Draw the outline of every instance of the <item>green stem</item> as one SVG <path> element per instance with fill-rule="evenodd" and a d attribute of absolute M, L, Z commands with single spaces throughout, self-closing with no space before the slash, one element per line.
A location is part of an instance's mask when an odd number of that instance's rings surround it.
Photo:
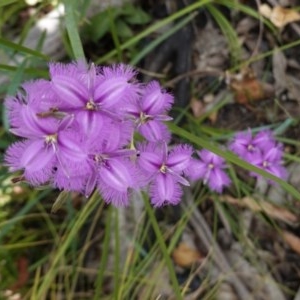
<path fill-rule="evenodd" d="M 119 224 L 119 213 L 118 208 L 114 207 L 114 230 L 115 238 L 114 257 L 114 296 L 113 298 L 117 300 L 118 298 L 120 283 L 119 276 L 120 278 L 120 242 L 119 229 L 120 231 Z"/>
<path fill-rule="evenodd" d="M 182 295 L 181 294 L 180 288 L 176 275 L 172 261 L 170 257 L 170 253 L 169 253 L 163 236 L 159 228 L 159 226 L 155 217 L 153 209 L 150 204 L 149 201 L 148 196 L 147 198 L 144 194 L 144 199 L 145 207 L 151 223 L 157 239 L 157 241 L 161 249 L 164 261 L 165 262 L 168 269 L 171 281 L 174 289 L 175 297 L 178 300 L 183 299 Z"/>
<path fill-rule="evenodd" d="M 111 231 L 112 215 L 113 208 L 111 205 L 108 210 L 108 215 L 106 216 L 105 229 L 105 234 L 103 243 L 101 259 L 99 265 L 99 269 L 96 280 L 95 285 L 95 291 L 93 299 L 96 300 L 100 299 L 102 288 L 104 278 L 105 268 L 106 267 L 110 249 L 109 244 L 111 235 Z"/>
<path fill-rule="evenodd" d="M 83 208 L 78 217 L 74 222 L 70 223 L 69 231 L 64 235 L 64 239 L 57 249 L 51 265 L 48 270 L 38 291 L 35 299 L 45 299 L 49 288 L 53 282 L 58 273 L 58 265 L 61 260 L 64 256 L 67 250 L 87 219 L 93 211 L 99 202 L 100 197 L 95 191 L 91 197 Z"/>
<path fill-rule="evenodd" d="M 213 3 L 213 0 L 201 0 L 188 6 L 183 9 L 182 9 L 168 17 L 152 25 L 123 44 L 119 46 L 121 50 L 124 50 L 129 48 L 140 41 L 140 40 L 164 26 L 181 17 L 197 9 L 199 9 L 209 3 Z M 96 64 L 98 64 L 104 62 L 113 57 L 117 54 L 117 50 L 115 49 L 105 55 L 99 58 L 96 62 Z"/>
<path fill-rule="evenodd" d="M 85 57 L 84 53 L 83 48 L 78 30 L 78 26 L 76 21 L 75 14 L 74 15 L 75 9 L 76 1 L 70 0 L 64 0 L 65 6 L 66 15 L 65 16 L 66 27 L 68 35 L 70 41 L 73 54 L 75 59 L 78 60 L 85 61 Z"/>

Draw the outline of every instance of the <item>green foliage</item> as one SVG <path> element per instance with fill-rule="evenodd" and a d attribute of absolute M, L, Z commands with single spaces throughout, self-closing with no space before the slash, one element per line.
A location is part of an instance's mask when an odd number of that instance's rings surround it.
<path fill-rule="evenodd" d="M 85 38 L 94 42 L 98 41 L 111 31 L 111 22 L 115 23 L 117 34 L 120 39 L 124 40 L 133 36 L 135 34 L 131 28 L 132 25 L 146 25 L 151 21 L 151 17 L 144 11 L 140 8 L 135 6 L 132 4 L 127 4 L 123 7 L 117 7 L 109 8 L 97 14 L 90 19 L 83 29 L 83 34 Z"/>
<path fill-rule="evenodd" d="M 123 237 L 118 230 L 121 222 L 118 210 L 112 207 L 107 208 L 96 193 L 78 209 L 72 205 L 72 194 L 64 192 L 57 196 L 56 191 L 33 189 L 24 184 L 17 186 L 10 184 L 11 176 L 5 167 L 0 167 L 0 293 L 13 285 L 18 279 L 18 259 L 24 257 L 28 258 L 30 278 L 22 287 L 26 295 L 25 299 L 44 299 L 54 297 L 62 290 L 67 299 L 77 299 L 76 290 L 89 271 L 83 267 L 89 249 L 98 242 L 101 253 L 94 277 L 93 294 L 90 299 L 133 299 L 138 297 L 142 289 L 146 299 L 154 299 L 154 287 L 160 284 L 157 279 L 163 269 L 167 270 L 176 299 L 184 298 L 186 291 L 178 282 L 170 255 L 178 243 L 192 216 L 194 207 L 185 207 L 178 221 L 169 228 L 164 220 L 159 223 L 145 196 L 145 210 L 130 236 Z M 260 15 L 253 9 L 239 1 L 219 0 L 200 0 L 155 23 L 149 14 L 133 4 L 106 9 L 87 20 L 86 13 L 91 1 L 79 1 L 65 0 L 66 16 L 62 23 L 67 30 L 64 36 L 65 60 L 84 59 L 84 46 L 86 42 L 100 43 L 109 37 L 113 42 L 113 49 L 104 49 L 108 51 L 101 57 L 94 55 L 97 59 L 96 63 L 108 63 L 122 60 L 129 51 L 131 64 L 136 65 L 157 46 L 194 19 L 199 9 L 205 9 L 214 19 L 228 42 L 231 54 L 231 70 L 238 70 L 245 62 L 241 60 L 239 43 L 235 29 L 223 14 L 219 6 L 224 6 L 241 12 L 255 19 L 260 19 Z M 51 59 L 41 51 L 44 40 L 44 35 L 40 40 L 36 49 L 31 49 L 23 45 L 25 38 L 47 1 L 38 4 L 35 14 L 28 18 L 23 26 L 18 27 L 19 15 L 23 9 L 28 9 L 25 2 L 17 0 L 1 0 L 0 5 L 0 72 L 9 76 L 9 81 L 0 87 L 0 95 L 14 94 L 24 80 L 48 76 L 46 66 Z M 230 175 L 233 181 L 233 192 L 239 198 L 253 193 L 253 187 L 239 178 L 236 172 L 235 165 L 247 170 L 256 172 L 276 182 L 295 199 L 300 200 L 300 193 L 289 184 L 243 161 L 228 151 L 220 150 L 217 143 L 226 142 L 233 134 L 231 130 L 215 129 L 205 123 L 209 115 L 219 110 L 230 101 L 226 98 L 198 119 L 191 115 L 186 107 L 176 121 L 185 116 L 185 124 L 181 127 L 170 123 L 170 128 L 177 137 L 194 145 L 198 148 L 207 148 L 228 160 Z M 213 197 L 215 210 L 222 213 L 235 237 L 243 244 L 249 243 L 248 238 L 244 236 L 244 228 L 240 226 L 240 217 L 235 208 L 225 204 L 216 195 L 212 195 L 199 184 L 194 187 L 193 201 L 196 207 Z M 0 146 L 2 157 L 4 151 L 13 140 L 8 131 L 7 115 L 1 106 Z M 283 133 L 289 128 L 298 124 L 297 120 L 288 118 L 280 123 L 270 125 L 274 132 Z M 174 21 L 178 21 L 163 33 L 143 47 L 140 42 Z M 121 251 L 124 238 L 130 240 L 132 247 L 125 255 L 125 264 L 121 265 Z M 274 49 L 251 58 L 247 63 L 260 60 L 273 54 Z M 209 290 L 204 298 L 214 297 L 223 278 Z M 300 44 L 299 40 L 280 46 L 281 50 L 292 49 Z M 299 142 L 286 138 L 280 138 L 283 143 L 299 147 Z M 153 231 L 155 237 L 150 246 L 146 247 L 149 230 Z M 297 155 L 285 154 L 286 160 L 300 162 Z M 269 21 L 264 21 L 267 28 L 275 35 L 277 31 Z M 108 280 L 115 287 L 109 295 L 105 290 Z M 218 213 L 214 217 L 214 231 L 217 231 Z M 111 243 L 115 244 L 115 252 L 111 253 Z M 96 240 L 93 236 L 95 231 L 99 233 Z M 208 85 L 207 90 L 212 91 L 214 87 Z M 18 39 L 13 38 L 15 33 L 19 34 Z M 111 268 L 111 256 L 114 263 Z M 7 27 L 12 29 L 7 33 Z"/>

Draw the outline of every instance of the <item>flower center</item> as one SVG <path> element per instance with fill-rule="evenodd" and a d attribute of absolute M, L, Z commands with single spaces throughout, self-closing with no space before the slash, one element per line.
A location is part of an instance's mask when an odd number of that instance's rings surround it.
<path fill-rule="evenodd" d="M 143 124 L 144 124 L 148 121 L 152 119 L 152 117 L 148 115 L 147 115 L 143 112 L 141 112 L 140 115 L 140 123 Z"/>
<path fill-rule="evenodd" d="M 254 150 L 254 146 L 251 144 L 249 144 L 247 148 L 249 151 L 253 151 Z"/>
<path fill-rule="evenodd" d="M 57 133 L 49 135 L 48 134 L 45 138 L 45 142 L 48 144 L 52 144 L 57 142 Z"/>
<path fill-rule="evenodd" d="M 164 173 L 164 175 L 167 171 L 167 167 L 164 163 L 160 168 L 160 170 L 159 168 L 160 172 Z"/>
<path fill-rule="evenodd" d="M 99 164 L 105 164 L 105 163 L 109 157 L 108 155 L 104 154 L 96 154 L 94 157 L 95 162 Z"/>
<path fill-rule="evenodd" d="M 95 103 L 94 103 L 92 99 L 90 99 L 87 103 L 85 107 L 86 109 L 92 111 L 96 110 L 96 108 L 97 108 Z"/>
<path fill-rule="evenodd" d="M 270 165 L 268 161 L 264 161 L 263 163 L 263 167 L 266 168 Z"/>
<path fill-rule="evenodd" d="M 210 163 L 208 166 L 209 169 L 213 169 L 214 168 L 214 164 Z"/>

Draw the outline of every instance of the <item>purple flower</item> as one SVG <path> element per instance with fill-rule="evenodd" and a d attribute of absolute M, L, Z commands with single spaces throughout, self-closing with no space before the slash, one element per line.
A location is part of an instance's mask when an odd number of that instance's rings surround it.
<path fill-rule="evenodd" d="M 54 185 L 60 189 L 72 191 L 78 191 L 89 197 L 95 188 L 97 188 L 106 202 L 119 206 L 128 204 L 128 197 L 131 189 L 136 189 L 139 185 L 139 177 L 137 169 L 131 160 L 131 156 L 135 155 L 135 150 L 126 149 L 131 137 L 131 123 L 126 122 L 119 123 L 109 119 L 106 125 L 101 132 L 88 139 L 81 137 L 82 142 L 80 150 L 75 143 L 72 148 L 68 148 L 69 152 L 64 149 L 63 156 L 63 161 L 70 170 L 70 175 L 60 169 L 57 170 L 54 175 Z"/>
<path fill-rule="evenodd" d="M 134 101 L 129 102 L 126 108 L 126 111 L 133 116 L 134 116 L 137 129 L 140 134 L 145 137 L 148 141 L 152 142 L 163 141 L 170 141 L 170 133 L 163 121 L 168 121 L 173 119 L 166 114 L 170 109 L 174 101 L 172 96 L 166 92 L 162 90 L 158 82 L 154 81 L 148 84 L 142 91 L 142 96 L 138 99 L 134 99 Z"/>
<path fill-rule="evenodd" d="M 64 65 L 53 62 L 50 66 L 50 71 L 51 81 L 53 89 L 60 101 L 58 108 L 61 111 L 75 114 L 75 117 L 85 135 L 93 134 L 101 129 L 107 121 L 107 118 L 112 118 L 116 120 L 122 119 L 120 106 L 122 107 L 127 100 L 137 97 L 137 86 L 130 82 L 134 79 L 135 73 L 132 68 L 121 64 L 113 67 L 96 68 L 92 63 L 89 67 L 82 63 Z"/>
<path fill-rule="evenodd" d="M 282 166 L 282 158 L 283 152 L 281 143 L 273 147 L 262 149 L 264 150 L 259 153 L 258 153 L 252 158 L 251 163 L 259 168 L 260 168 L 282 179 L 286 179 L 287 177 L 287 173 L 286 169 Z M 259 178 L 260 176 L 259 174 L 252 172 L 251 171 L 251 175 Z"/>
<path fill-rule="evenodd" d="M 286 169 L 282 166 L 282 162 L 283 150 L 282 144 L 276 142 L 272 132 L 268 130 L 264 130 L 260 132 L 253 136 L 250 130 L 244 134 L 244 132 L 236 134 L 233 141 L 230 144 L 229 148 L 243 159 L 252 164 L 280 178 L 286 178 L 287 174 Z M 261 175 L 251 172 L 252 176 L 258 177 Z"/>
<path fill-rule="evenodd" d="M 189 186 L 189 182 L 183 177 L 185 170 L 189 167 L 193 150 L 192 150 L 191 146 L 185 145 L 176 145 L 169 153 L 168 151 L 166 143 L 145 143 L 139 145 L 138 149 L 139 153 L 139 156 L 137 160 L 138 164 L 144 175 L 145 183 L 149 184 L 149 189 L 151 202 L 156 208 L 165 204 L 178 204 L 180 200 L 182 193 L 181 185 Z"/>
<path fill-rule="evenodd" d="M 24 178 L 34 185 L 38 185 L 46 182 L 51 179 L 55 168 L 60 168 L 67 174 L 71 173 L 71 161 L 80 161 L 82 145 L 81 146 L 82 141 L 74 138 L 74 134 L 71 134 L 67 129 L 72 121 L 69 116 L 57 123 L 51 128 L 48 126 L 40 126 L 39 122 L 34 123 L 35 117 L 33 114 L 28 116 L 28 121 L 31 122 L 31 138 L 23 141 L 17 142 L 8 148 L 5 157 L 6 164 L 9 166 L 11 171 L 24 170 Z M 69 161 L 67 164 L 64 157 L 69 157 Z"/>
<path fill-rule="evenodd" d="M 237 133 L 234 137 L 233 141 L 229 144 L 229 149 L 244 159 L 247 160 L 257 151 L 257 149 L 255 145 L 253 145 L 253 139 L 252 134 L 250 130 L 246 131 L 248 132 L 243 132 Z"/>
<path fill-rule="evenodd" d="M 188 176 L 193 180 L 202 179 L 204 184 L 207 184 L 211 190 L 216 192 L 221 193 L 224 187 L 229 186 L 231 182 L 227 174 L 223 169 L 226 168 L 224 159 L 210 151 L 203 149 L 205 150 L 197 151 L 200 160 L 194 159 L 193 160 L 187 172 Z"/>
<path fill-rule="evenodd" d="M 140 186 L 140 179 L 139 172 L 132 160 L 132 158 L 135 154 L 135 150 L 121 149 L 112 147 L 112 144 L 104 143 L 102 145 L 95 154 L 91 155 L 91 159 L 93 163 L 94 171 L 88 180 L 88 183 L 86 189 L 86 194 L 88 194 L 92 191 L 94 186 L 96 185 L 106 203 L 112 203 L 117 206 L 121 206 L 128 205 L 129 200 L 129 196 L 132 190 L 137 190 Z"/>
<path fill-rule="evenodd" d="M 51 106 L 55 104 L 55 96 L 50 89 L 49 83 L 43 80 L 35 81 L 22 85 L 23 92 L 19 92 L 15 97 L 10 96 L 6 98 L 5 103 L 8 113 L 8 117 L 11 127 L 10 131 L 16 135 L 26 138 L 34 138 L 42 133 L 46 135 L 49 134 L 58 127 L 60 120 L 55 118 L 41 118 L 37 115 L 43 111 L 49 110 Z"/>
<path fill-rule="evenodd" d="M 272 132 L 268 130 L 261 131 L 257 135 L 253 137 L 251 131 L 249 130 L 246 132 L 242 132 L 238 133 L 234 136 L 233 140 L 229 145 L 229 149 L 235 153 L 243 159 L 251 163 L 252 159 L 256 154 L 261 152 L 262 149 L 266 149 L 274 147 L 276 143 L 273 136 Z"/>

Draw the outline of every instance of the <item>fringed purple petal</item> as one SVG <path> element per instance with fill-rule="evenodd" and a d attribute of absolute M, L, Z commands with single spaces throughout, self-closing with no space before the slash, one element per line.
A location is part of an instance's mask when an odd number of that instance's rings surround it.
<path fill-rule="evenodd" d="M 98 187 L 98 189 L 104 201 L 109 204 L 112 204 L 117 207 L 121 207 L 126 206 L 129 204 L 129 199 L 131 191 L 127 190 L 122 192 L 117 190 L 103 182 L 99 182 Z"/>
<path fill-rule="evenodd" d="M 121 101 L 125 101 L 128 99 L 134 98 L 136 96 L 137 90 L 136 86 L 128 82 L 136 75 L 132 68 L 124 65 L 118 65 L 113 67 L 106 67 L 102 69 L 102 75 L 101 79 L 96 84 L 94 91 L 94 101 L 102 107 L 106 109 L 110 108 L 116 105 Z"/>
<path fill-rule="evenodd" d="M 251 147 L 252 145 L 253 140 L 252 138 L 252 134 L 250 130 L 246 131 L 248 132 L 241 132 L 235 135 L 232 142 L 229 145 L 229 149 L 241 157 L 244 158 L 246 154 L 250 151 L 249 146 Z"/>
<path fill-rule="evenodd" d="M 281 143 L 265 150 L 263 155 L 265 160 L 271 162 L 277 162 L 281 160 L 283 155 L 283 151 Z"/>
<path fill-rule="evenodd" d="M 27 98 L 19 98 L 21 97 L 15 98 L 10 97 L 6 99 L 6 106 L 8 109 L 8 113 L 12 128 L 13 133 L 21 137 L 28 138 L 36 138 L 55 132 L 59 124 L 59 120 L 52 118 L 40 118 L 38 115 L 38 109 L 35 105 L 31 105 L 25 104 Z"/>
<path fill-rule="evenodd" d="M 138 147 L 139 156 L 137 161 L 140 168 L 151 176 L 155 173 L 158 172 L 163 163 L 164 150 L 162 146 L 152 143 L 145 144 L 140 144 Z"/>
<path fill-rule="evenodd" d="M 29 141 L 26 148 L 22 154 L 20 161 L 21 166 L 27 170 L 25 171 L 31 172 L 45 168 L 54 158 L 55 157 L 55 153 L 52 147 L 50 146 L 52 145 L 48 146 L 41 140 L 37 140 L 33 141 Z"/>
<path fill-rule="evenodd" d="M 84 86 L 81 82 L 74 78 L 67 76 L 55 76 L 52 80 L 52 87 L 55 92 L 60 99 L 61 100 L 60 109 L 75 108 L 79 108 L 83 107 L 84 108 L 86 104 L 89 100 L 89 92 L 86 86 Z"/>
<path fill-rule="evenodd" d="M 138 130 L 142 136 L 143 135 L 149 142 L 155 142 L 162 141 L 169 142 L 171 138 L 171 134 L 168 129 L 166 125 L 158 121 L 154 120 L 150 120 L 145 123 L 140 125 L 138 128 Z"/>
<path fill-rule="evenodd" d="M 24 175 L 26 179 L 33 185 L 39 185 L 44 183 L 48 181 L 52 174 L 54 165 L 56 161 L 54 152 L 52 148 L 45 147 L 42 141 L 36 140 L 38 141 L 32 141 L 18 142 L 10 146 L 7 151 L 5 156 L 5 160 L 6 164 L 10 167 L 11 171 L 24 170 Z"/>
<path fill-rule="evenodd" d="M 192 159 L 189 166 L 185 171 L 184 173 L 192 180 L 194 181 L 200 179 L 204 179 L 208 170 L 207 165 L 207 164 L 202 161 L 196 159 Z"/>
<path fill-rule="evenodd" d="M 80 193 L 84 193 L 88 176 L 89 175 L 81 172 L 76 175 L 75 173 L 69 176 L 66 176 L 65 171 L 60 168 L 55 172 L 53 180 L 53 186 L 61 190 L 72 191 L 74 191 Z"/>
<path fill-rule="evenodd" d="M 208 164 L 213 164 L 214 166 L 222 168 L 224 166 L 225 160 L 220 156 L 212 152 L 205 149 L 202 150 L 197 152 L 199 156 L 202 160 Z"/>
<path fill-rule="evenodd" d="M 101 138 L 104 142 L 104 144 L 102 144 L 100 149 L 106 151 L 113 151 L 121 148 L 128 145 L 129 144 L 133 134 L 133 124 L 130 122 L 125 121 L 121 122 L 110 120 L 108 119 L 105 123 L 105 125 L 101 131 L 100 134 L 101 134 Z M 100 145 L 99 141 L 98 144 Z"/>
<path fill-rule="evenodd" d="M 59 98 L 56 95 L 53 91 L 50 82 L 46 80 L 37 80 L 33 81 L 30 81 L 23 84 L 22 87 L 24 89 L 25 93 L 24 97 L 26 97 L 26 103 L 32 107 L 35 107 L 37 112 L 43 112 L 48 111 L 52 108 L 57 107 L 60 102 Z"/>
<path fill-rule="evenodd" d="M 220 193 L 224 190 L 223 189 L 231 184 L 231 181 L 228 176 L 223 170 L 217 168 L 213 168 L 215 169 L 212 169 L 207 183 L 208 183 L 209 188 L 213 191 Z"/>
<path fill-rule="evenodd" d="M 147 114 L 155 116 L 155 115 L 164 113 L 165 112 L 169 110 L 173 104 L 174 100 L 173 96 L 162 90 L 161 87 L 158 82 L 154 81 L 152 81 L 145 87 L 141 101 L 141 104 L 143 112 Z"/>
<path fill-rule="evenodd" d="M 267 171 L 272 174 L 284 180 L 286 180 L 288 176 L 288 174 L 286 168 L 281 165 L 280 163 L 275 163 L 277 164 L 272 164 L 267 167 L 266 170 Z"/>
<path fill-rule="evenodd" d="M 80 126 L 82 134 L 87 138 L 92 138 L 99 134 L 99 133 L 102 129 L 105 120 L 103 116 L 99 113 L 94 111 L 83 110 L 77 113 L 76 112 L 75 118 L 77 122 Z"/>
<path fill-rule="evenodd" d="M 96 170 L 97 169 L 93 169 L 88 178 L 87 179 L 86 185 L 85 187 L 84 194 L 86 198 L 90 197 L 90 196 L 96 187 L 97 184 L 98 174 Z"/>
<path fill-rule="evenodd" d="M 114 159 L 110 159 L 106 162 L 104 166 L 100 167 L 99 176 L 100 181 L 120 192 L 125 192 L 128 188 L 136 186 L 132 175 L 133 166 L 129 162 L 121 159 L 115 158 Z"/>
<path fill-rule="evenodd" d="M 101 167 L 98 174 L 98 188 L 104 200 L 108 203 L 112 203 L 117 206 L 123 206 L 128 204 L 128 196 L 131 189 L 135 189 L 140 186 L 139 175 L 136 169 L 132 163 L 128 160 L 119 159 L 118 157 L 113 159 L 109 159 L 104 166 Z"/>
<path fill-rule="evenodd" d="M 255 145 L 261 148 L 265 148 L 264 144 L 265 145 L 270 145 L 268 146 L 275 145 L 276 141 L 275 142 L 274 136 L 272 132 L 273 131 L 268 130 L 264 130 L 260 132 L 256 134 L 256 135 L 253 139 L 253 145 Z"/>
<path fill-rule="evenodd" d="M 163 205 L 170 204 L 175 205 L 179 203 L 181 199 L 182 194 L 182 190 L 180 186 L 174 179 L 171 174 L 161 174 L 160 172 L 150 186 L 150 194 L 151 202 L 155 207 L 159 207 Z"/>
<path fill-rule="evenodd" d="M 181 172 L 188 168 L 190 164 L 193 151 L 192 147 L 188 145 L 176 145 L 171 151 L 169 155 L 167 161 L 167 165 L 169 169 L 170 167 L 173 171 L 180 172 Z"/>
<path fill-rule="evenodd" d="M 65 164 L 71 167 L 71 171 L 75 173 L 82 172 L 87 169 L 90 170 L 89 159 L 89 155 L 88 151 L 87 146 L 83 138 L 77 133 L 73 131 L 65 131 L 60 133 L 59 133 L 57 142 L 61 159 L 69 161 Z"/>
<path fill-rule="evenodd" d="M 88 72 L 87 67 L 82 61 L 77 63 L 65 64 L 57 63 L 53 63 L 49 64 L 49 68 L 52 86 L 53 91 L 54 91 L 61 101 L 60 108 L 76 108 L 85 106 L 89 99 L 89 92 L 87 84 L 88 82 Z"/>

